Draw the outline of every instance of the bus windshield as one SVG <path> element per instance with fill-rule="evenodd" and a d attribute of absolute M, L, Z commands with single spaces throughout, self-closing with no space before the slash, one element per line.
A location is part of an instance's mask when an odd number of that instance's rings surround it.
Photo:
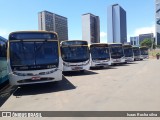
<path fill-rule="evenodd" d="M 123 48 L 121 47 L 111 47 L 110 51 L 111 49 L 111 58 L 115 59 L 120 58 L 124 56 L 123 52 Z"/>
<path fill-rule="evenodd" d="M 81 62 L 85 61 L 89 59 L 89 51 L 88 46 L 63 46 L 61 47 L 62 53 L 62 59 L 67 62 Z"/>
<path fill-rule="evenodd" d="M 148 49 L 141 49 L 141 55 L 148 55 Z"/>
<path fill-rule="evenodd" d="M 10 59 L 12 69 L 17 70 L 30 70 L 41 69 L 45 69 L 49 68 L 48 65 L 51 68 L 59 66 L 58 65 L 59 60 L 58 53 L 58 42 L 56 41 L 45 41 L 37 42 L 39 41 L 34 41 L 32 42 L 11 42 L 10 45 Z"/>
<path fill-rule="evenodd" d="M 133 56 L 133 52 L 132 48 L 124 48 L 124 51 L 125 57 L 132 57 Z"/>
<path fill-rule="evenodd" d="M 109 58 L 110 58 L 109 49 L 108 47 L 91 47 L 90 49 L 93 61 L 94 60 L 105 60 Z"/>
<path fill-rule="evenodd" d="M 135 56 L 141 55 L 140 54 L 140 50 L 138 49 L 133 49 L 134 55 Z"/>

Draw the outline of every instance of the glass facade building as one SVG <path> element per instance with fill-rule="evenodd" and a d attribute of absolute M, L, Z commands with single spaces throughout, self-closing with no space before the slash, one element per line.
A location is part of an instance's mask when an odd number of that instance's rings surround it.
<path fill-rule="evenodd" d="M 108 43 L 123 43 L 123 44 L 127 42 L 127 31 L 126 16 L 126 12 L 120 5 L 116 4 L 108 6 L 107 13 L 107 35 Z"/>
<path fill-rule="evenodd" d="M 139 46 L 139 36 L 134 36 L 136 37 L 130 37 L 130 44 L 135 46 Z"/>

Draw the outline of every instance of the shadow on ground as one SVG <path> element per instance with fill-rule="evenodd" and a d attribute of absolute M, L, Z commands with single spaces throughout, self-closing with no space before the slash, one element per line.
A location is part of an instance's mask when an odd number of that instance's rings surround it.
<path fill-rule="evenodd" d="M 31 85 L 27 85 L 19 87 L 17 89 L 13 94 L 14 96 L 18 96 L 31 95 L 42 94 L 55 92 L 69 90 L 75 89 L 76 87 L 63 76 L 63 80 L 56 82 L 50 83 L 46 83 Z"/>
<path fill-rule="evenodd" d="M 133 61 L 135 62 L 127 62 L 126 64 L 131 65 L 134 64 L 132 65 L 137 64 L 138 64 L 138 61 Z"/>
<path fill-rule="evenodd" d="M 27 85 L 19 87 L 16 86 L 12 87 L 8 90 L 0 94 L 0 108 L 3 105 L 12 94 L 17 97 L 17 98 L 21 96 L 32 95 L 41 94 L 50 93 L 62 91 L 75 89 L 76 87 L 63 76 L 63 80 L 57 82 L 51 83 L 43 83 L 39 84 Z"/>
<path fill-rule="evenodd" d="M 13 93 L 17 88 L 17 86 L 7 86 L 9 87 L 4 90 L 0 92 L 0 107 L 4 104 Z"/>
<path fill-rule="evenodd" d="M 89 69 L 92 70 L 108 70 L 113 69 L 117 69 L 117 68 L 110 66 L 106 67 L 93 67 Z"/>
<path fill-rule="evenodd" d="M 63 72 L 63 75 L 68 76 L 79 76 L 90 75 L 99 74 L 97 73 L 89 70 L 86 70 L 82 71 L 71 71 Z"/>
<path fill-rule="evenodd" d="M 121 66 L 119 67 L 124 66 L 129 66 L 131 65 L 127 63 L 123 64 L 122 63 L 118 64 L 114 64 L 110 66 L 114 67 L 118 67 Z"/>

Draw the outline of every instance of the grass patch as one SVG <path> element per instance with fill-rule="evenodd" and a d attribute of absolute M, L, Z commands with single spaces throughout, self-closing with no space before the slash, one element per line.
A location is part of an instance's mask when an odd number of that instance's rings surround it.
<path fill-rule="evenodd" d="M 159 53 L 160 53 L 160 49 L 156 49 L 154 50 L 149 50 L 149 57 L 152 58 L 156 58 L 156 54 Z"/>

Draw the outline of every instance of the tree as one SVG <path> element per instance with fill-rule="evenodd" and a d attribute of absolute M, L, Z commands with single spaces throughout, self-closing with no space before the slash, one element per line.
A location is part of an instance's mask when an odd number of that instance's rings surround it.
<path fill-rule="evenodd" d="M 153 45 L 153 49 L 157 48 L 156 47 L 155 42 L 151 42 L 153 41 L 149 38 L 147 38 L 143 40 L 140 44 L 140 46 L 145 46 L 149 48 L 152 48 L 152 43 Z"/>

